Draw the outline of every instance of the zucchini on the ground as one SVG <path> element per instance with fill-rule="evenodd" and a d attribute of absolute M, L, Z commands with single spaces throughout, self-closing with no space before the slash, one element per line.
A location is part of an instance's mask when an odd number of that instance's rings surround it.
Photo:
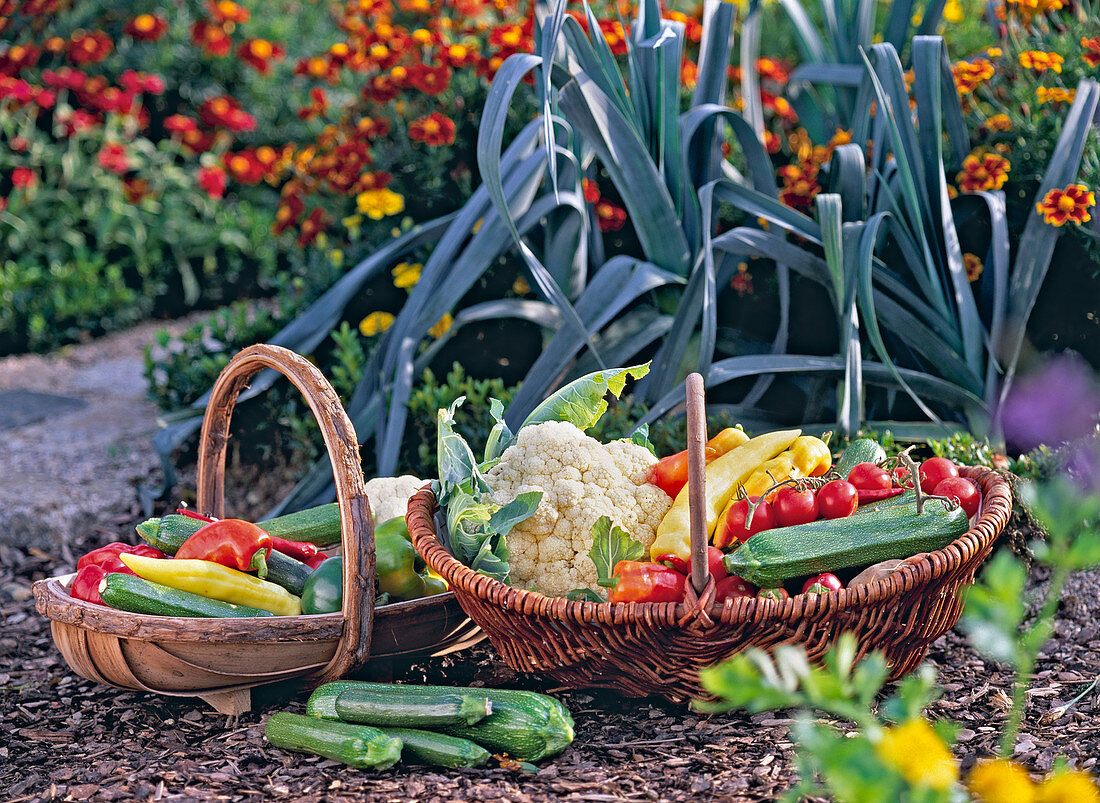
<path fill-rule="evenodd" d="M 351 688 L 340 694 L 335 701 L 335 710 L 341 720 L 379 726 L 422 728 L 431 728 L 449 725 L 474 725 L 492 712 L 492 704 L 486 696 L 473 694 L 457 689 L 448 694 L 431 693 L 423 696 L 395 695 L 388 690 L 384 691 L 360 688 Z"/>
<path fill-rule="evenodd" d="M 388 736 L 399 738 L 403 742 L 402 758 L 404 762 L 426 764 L 445 767 L 475 767 L 485 765 L 491 754 L 482 747 L 467 739 L 419 729 L 385 727 L 380 729 Z"/>
<path fill-rule="evenodd" d="M 272 745 L 289 750 L 312 753 L 360 768 L 386 769 L 394 765 L 400 759 L 403 743 L 399 738 L 388 736 L 375 727 L 326 720 L 279 711 L 269 717 L 265 726 L 265 736 Z"/>

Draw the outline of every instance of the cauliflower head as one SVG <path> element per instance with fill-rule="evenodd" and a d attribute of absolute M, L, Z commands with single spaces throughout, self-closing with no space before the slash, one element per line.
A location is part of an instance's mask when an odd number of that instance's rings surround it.
<path fill-rule="evenodd" d="M 402 475 L 395 477 L 378 477 L 368 480 L 365 484 L 365 491 L 374 521 L 376 525 L 398 516 L 405 517 L 408 500 L 423 486 L 425 481 L 411 475 Z"/>
<path fill-rule="evenodd" d="M 526 426 L 519 431 L 516 442 L 504 451 L 498 464 L 486 473 L 494 502 L 503 506 L 521 492 L 538 490 L 544 492 L 536 513 L 513 527 L 507 538 L 511 565 L 510 581 L 513 586 L 536 590 L 548 596 L 563 596 L 573 589 L 586 587 L 598 590 L 596 568 L 588 554 L 592 546 L 591 526 L 604 514 L 648 549 L 654 540 L 659 523 L 672 504 L 672 498 L 647 480 L 656 459 L 645 447 L 621 440 L 604 445 L 570 423 L 554 421 Z"/>

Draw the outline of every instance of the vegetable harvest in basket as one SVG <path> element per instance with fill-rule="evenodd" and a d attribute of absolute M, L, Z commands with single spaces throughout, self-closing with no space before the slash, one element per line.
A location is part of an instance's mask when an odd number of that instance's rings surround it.
<path fill-rule="evenodd" d="M 505 424 L 503 403 L 491 399 L 490 413 L 495 421 L 480 459 L 454 428 L 454 414 L 463 399 L 438 412 L 438 463 L 441 477 L 432 486 L 440 505 L 436 529 L 441 542 L 462 564 L 496 579 L 546 595 L 601 602 L 677 602 L 683 598 L 690 559 L 686 451 L 656 459 L 643 426 L 629 438 L 603 444 L 583 433 L 607 410 L 607 393 L 620 397 L 628 378 L 639 379 L 649 371 L 646 364 L 592 373 L 570 383 L 544 401 L 513 434 Z M 980 501 L 977 487 L 938 457 L 916 467 L 905 453 L 892 473 L 880 446 L 869 440 L 854 441 L 839 458 L 837 473 L 827 442 L 794 429 L 749 436 L 739 428 L 727 428 L 706 442 L 704 515 L 710 542 L 708 564 L 717 586 L 715 602 L 753 594 L 781 600 L 793 593 L 825 593 L 845 586 L 837 574 L 866 583 L 915 554 L 942 548 L 966 531 Z M 921 478 L 914 489 L 911 471 Z"/>
<path fill-rule="evenodd" d="M 333 613 L 342 610 L 343 556 L 329 556 L 319 550 L 341 542 L 340 512 L 335 503 L 274 518 L 260 525 L 237 519 L 210 519 L 185 510 L 138 524 L 137 532 L 147 543 L 134 546 L 118 542 L 94 550 L 81 558 L 69 592 L 74 598 L 135 613 L 192 617 L 245 617 Z M 366 486 L 376 520 L 386 516 L 375 528 L 375 545 L 378 604 L 416 599 L 447 591 L 445 582 L 425 569 L 412 546 L 403 515 L 404 504 L 424 482 L 413 476 L 371 479 Z"/>

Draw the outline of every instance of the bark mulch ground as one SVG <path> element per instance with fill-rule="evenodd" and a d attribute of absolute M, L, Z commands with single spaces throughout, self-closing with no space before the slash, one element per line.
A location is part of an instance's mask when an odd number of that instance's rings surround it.
<path fill-rule="evenodd" d="M 64 557 L 0 546 L 0 712 L 0 801 L 79 800 L 101 801 L 280 800 L 293 801 L 432 800 L 773 800 L 790 786 L 795 746 L 790 742 L 788 713 L 702 715 L 652 699 L 633 700 L 608 692 L 558 690 L 536 678 L 516 676 L 496 659 L 486 643 L 461 654 L 396 668 L 393 679 L 444 684 L 522 687 L 554 692 L 573 711 L 577 741 L 533 775 L 501 768 L 446 770 L 401 765 L 384 772 L 363 772 L 330 761 L 271 748 L 264 742 L 262 722 L 273 710 L 303 711 L 306 692 L 289 686 L 272 687 L 255 694 L 254 710 L 235 719 L 217 714 L 196 699 L 164 697 L 109 688 L 74 676 L 52 644 L 48 623 L 36 613 L 29 592 L 30 581 L 69 570 Z M 1095 773 L 1100 749 L 1100 689 L 1095 689 L 1060 717 L 1051 711 L 1075 698 L 1100 672 L 1100 570 L 1073 577 L 1063 598 L 1056 633 L 1045 649 L 1031 687 L 1026 718 L 1014 757 L 1037 775 L 1050 768 L 1058 754 Z M 929 713 L 962 725 L 956 752 L 966 768 L 992 752 L 1001 732 L 1012 678 L 1006 667 L 979 658 L 959 634 L 952 633 L 935 644 L 929 654 L 946 694 Z M 76 555 L 105 541 L 130 538 L 137 511 L 128 511 L 83 538 L 70 550 Z"/>

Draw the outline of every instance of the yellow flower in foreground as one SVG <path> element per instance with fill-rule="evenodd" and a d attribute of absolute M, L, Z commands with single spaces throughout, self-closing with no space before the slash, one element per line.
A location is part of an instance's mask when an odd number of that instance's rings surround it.
<path fill-rule="evenodd" d="M 1057 73 L 1061 73 L 1064 60 L 1062 56 L 1054 52 L 1034 51 L 1025 51 L 1019 55 L 1019 62 L 1023 67 L 1034 70 L 1041 73 L 1049 69 Z"/>
<path fill-rule="evenodd" d="M 371 337 L 384 332 L 393 324 L 395 317 L 393 314 L 383 311 L 376 311 L 369 314 L 361 320 L 358 327 L 361 334 L 366 337 Z"/>
<path fill-rule="evenodd" d="M 453 324 L 453 316 L 449 313 L 445 313 L 443 317 L 429 330 L 428 334 L 435 338 L 439 338 L 448 332 Z"/>
<path fill-rule="evenodd" d="M 1011 130 L 1012 126 L 1011 120 L 1007 114 L 999 113 L 988 118 L 985 122 L 986 126 L 992 131 L 1007 131 Z"/>
<path fill-rule="evenodd" d="M 1076 89 L 1067 89 L 1059 87 L 1048 88 L 1040 86 L 1036 88 L 1036 96 L 1039 103 L 1058 102 L 1072 103 L 1076 94 Z"/>
<path fill-rule="evenodd" d="M 1026 772 L 1019 764 L 1003 759 L 982 762 L 973 768 L 967 782 L 967 786 L 972 794 L 983 803 L 1032 803 L 1035 799 L 1035 788 Z"/>
<path fill-rule="evenodd" d="M 403 196 L 385 188 L 378 188 L 364 191 L 357 196 L 357 205 L 358 211 L 375 220 L 380 220 L 384 217 L 397 214 L 403 211 L 405 207 Z"/>
<path fill-rule="evenodd" d="M 393 281 L 395 287 L 407 289 L 415 286 L 419 280 L 423 266 L 421 263 L 415 263 L 401 262 L 392 269 Z"/>
<path fill-rule="evenodd" d="M 1084 772 L 1076 770 L 1069 770 L 1050 775 L 1037 791 L 1036 803 L 1100 803 L 1100 790 L 1091 776 Z"/>
<path fill-rule="evenodd" d="M 961 3 L 957 0 L 947 0 L 943 9 L 942 16 L 943 20 L 950 23 L 957 23 L 963 21 L 965 14 Z"/>
<path fill-rule="evenodd" d="M 886 729 L 876 749 L 881 759 L 894 768 L 912 785 L 927 787 L 938 790 L 946 790 L 958 780 L 958 770 L 951 752 L 926 719 L 918 718 L 898 726 Z"/>
<path fill-rule="evenodd" d="M 976 281 L 980 276 L 984 268 L 983 262 L 977 255 L 970 253 L 963 253 L 963 261 L 968 280 L 972 282 Z"/>
<path fill-rule="evenodd" d="M 1048 192 L 1041 202 L 1036 205 L 1037 212 L 1043 216 L 1046 223 L 1056 226 L 1063 226 L 1068 220 L 1080 225 L 1092 219 L 1088 210 L 1095 205 L 1095 194 L 1084 185 L 1074 184 L 1062 189 L 1053 189 Z"/>

